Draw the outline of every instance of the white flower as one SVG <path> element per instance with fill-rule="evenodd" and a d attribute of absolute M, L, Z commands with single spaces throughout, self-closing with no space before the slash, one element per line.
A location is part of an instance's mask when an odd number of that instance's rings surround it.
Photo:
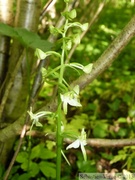
<path fill-rule="evenodd" d="M 32 112 L 32 108 L 31 107 L 29 112 L 28 110 L 28 114 L 30 115 L 30 118 L 33 122 L 33 126 L 35 124 L 37 126 L 41 126 L 43 125 L 39 122 L 39 118 L 40 118 L 47 115 L 52 114 L 52 112 L 46 111 L 42 111 L 35 114 Z"/>
<path fill-rule="evenodd" d="M 63 109 L 65 114 L 67 114 L 67 106 L 68 104 L 72 106 L 81 107 L 80 101 L 79 98 L 79 86 L 77 86 L 79 85 L 75 86 L 73 90 L 68 92 L 64 94 L 60 94 L 61 99 L 63 103 Z"/>
<path fill-rule="evenodd" d="M 72 143 L 68 146 L 67 146 L 66 150 L 73 148 L 76 148 L 74 149 L 79 148 L 80 145 L 81 149 L 81 150 L 83 154 L 85 162 L 87 159 L 86 151 L 84 147 L 87 143 L 86 142 L 86 132 L 84 131 L 84 127 L 81 132 L 81 136 L 79 136 L 77 140 Z"/>

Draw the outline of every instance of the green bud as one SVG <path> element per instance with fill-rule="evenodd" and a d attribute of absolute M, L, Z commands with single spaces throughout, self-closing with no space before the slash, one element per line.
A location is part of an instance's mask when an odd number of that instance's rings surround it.
<path fill-rule="evenodd" d="M 88 28 L 88 23 L 84 23 L 86 24 L 81 25 L 81 29 L 84 31 L 86 31 Z"/>

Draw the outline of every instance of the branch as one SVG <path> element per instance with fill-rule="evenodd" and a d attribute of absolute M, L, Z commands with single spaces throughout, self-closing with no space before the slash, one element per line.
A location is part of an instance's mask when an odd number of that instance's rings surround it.
<path fill-rule="evenodd" d="M 133 139 L 104 139 L 92 138 L 88 138 L 87 141 L 87 145 L 93 147 L 119 147 L 135 145 L 135 138 Z M 34 129 L 31 133 L 31 136 L 41 138 L 39 139 L 43 138 L 43 140 L 48 140 L 53 141 L 55 140 L 55 136 L 50 134 L 48 135 L 47 135 L 44 133 L 38 131 L 34 131 Z M 67 144 L 69 144 L 74 143 L 72 142 L 74 141 L 69 138 L 65 138 L 64 141 Z M 26 134 L 29 135 L 29 133 Z"/>
<path fill-rule="evenodd" d="M 90 74 L 84 74 L 81 76 L 70 85 L 73 87 L 76 85 L 79 85 L 81 90 L 85 88 L 88 84 L 98 77 L 101 73 L 111 66 L 112 63 L 125 47 L 134 36 L 135 34 L 135 16 L 133 16 L 133 18 L 131 20 L 117 37 L 109 46 L 105 51 L 94 64 L 93 67 L 93 69 Z"/>

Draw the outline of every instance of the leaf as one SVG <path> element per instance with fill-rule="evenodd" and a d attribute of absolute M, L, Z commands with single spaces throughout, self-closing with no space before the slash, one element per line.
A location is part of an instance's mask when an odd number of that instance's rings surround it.
<path fill-rule="evenodd" d="M 74 62 L 75 63 L 70 63 L 70 66 L 72 66 L 79 69 L 83 69 L 84 67 L 82 64 Z"/>
<path fill-rule="evenodd" d="M 42 173 L 48 178 L 54 178 L 55 180 L 56 176 L 56 168 L 55 170 L 56 167 L 54 163 L 42 161 L 42 162 L 39 163 L 39 167 Z"/>
<path fill-rule="evenodd" d="M 69 39 L 66 43 L 66 49 L 69 50 L 71 49 L 72 45 L 72 41 L 70 40 Z"/>
<path fill-rule="evenodd" d="M 0 24 L 0 34 L 1 34 L 12 37 L 18 37 L 18 35 L 14 28 L 5 24 L 1 23 Z"/>
<path fill-rule="evenodd" d="M 35 123 L 37 127 L 42 127 L 43 126 L 39 121 L 35 121 L 37 122 Z"/>
<path fill-rule="evenodd" d="M 21 175 L 20 175 L 14 179 L 21 180 L 25 180 L 23 179 L 28 180 L 30 179 L 30 174 L 26 173 L 25 173 Z M 13 177 L 12 178 L 13 180 Z"/>
<path fill-rule="evenodd" d="M 20 28 L 15 28 L 15 29 L 18 34 L 18 39 L 23 45 L 27 47 L 32 47 L 30 48 L 35 49 L 37 48 L 43 50 L 44 52 L 50 50 L 51 46 L 51 43 L 45 40 L 41 40 L 39 36 L 35 33 L 27 30 L 28 29 Z"/>
<path fill-rule="evenodd" d="M 15 29 L 16 33 L 17 31 L 18 36 L 18 40 L 23 44 L 27 46 L 29 46 L 33 41 L 34 40 L 38 40 L 36 39 L 40 40 L 40 38 L 36 33 L 28 31 L 28 30 L 23 28 L 17 27 Z"/>
<path fill-rule="evenodd" d="M 35 55 L 40 59 L 45 59 L 47 56 L 45 52 L 44 52 L 40 49 L 36 48 Z"/>
<path fill-rule="evenodd" d="M 31 177 L 35 177 L 39 172 L 40 171 L 38 163 L 32 162 L 32 160 L 29 164 L 29 173 Z"/>
<path fill-rule="evenodd" d="M 94 137 L 102 138 L 106 137 L 106 136 L 108 132 L 108 124 L 104 123 L 97 123 L 96 126 L 95 126 L 93 131 Z"/>
<path fill-rule="evenodd" d="M 32 149 L 31 156 L 30 155 L 31 159 L 39 158 L 42 159 L 52 159 L 56 157 L 56 153 L 54 153 L 54 152 L 50 150 L 45 148 L 43 143 L 40 144 L 36 146 Z"/>
<path fill-rule="evenodd" d="M 89 64 L 85 66 L 84 65 L 83 71 L 88 74 L 92 71 L 93 65 L 91 62 L 90 64 Z"/>
<path fill-rule="evenodd" d="M 120 117 L 117 121 L 117 122 L 122 123 L 127 123 L 127 119 L 123 117 Z"/>
<path fill-rule="evenodd" d="M 38 48 L 45 52 L 50 50 L 52 47 L 52 45 L 49 41 L 40 39 L 35 39 L 37 40 L 32 40 L 34 41 L 30 44 L 28 45 L 35 50 L 37 48 Z"/>
<path fill-rule="evenodd" d="M 75 34 L 73 37 L 73 42 L 76 44 L 80 44 L 80 34 Z"/>
<path fill-rule="evenodd" d="M 76 85 L 73 90 L 74 90 L 77 95 L 79 94 L 79 85 Z"/>
<path fill-rule="evenodd" d="M 51 25 L 50 28 L 50 33 L 54 35 L 56 35 L 62 32 L 57 28 Z"/>
<path fill-rule="evenodd" d="M 75 18 L 76 18 L 76 16 L 77 14 L 75 9 L 71 10 L 73 11 L 68 11 L 60 13 L 66 18 L 66 19 L 71 20 Z"/>
<path fill-rule="evenodd" d="M 66 115 L 67 113 L 67 101 L 64 101 L 63 104 L 63 110 Z"/>
<path fill-rule="evenodd" d="M 77 14 L 75 9 L 73 9 L 73 10 L 69 12 L 69 17 L 72 19 L 76 18 Z"/>
<path fill-rule="evenodd" d="M 118 154 L 120 155 L 116 155 L 113 160 L 110 161 L 110 164 L 112 164 L 122 160 L 125 160 L 127 156 L 126 154 Z"/>
<path fill-rule="evenodd" d="M 84 31 L 86 31 L 88 28 L 88 23 L 84 23 L 86 24 L 81 25 L 81 29 Z"/>
<path fill-rule="evenodd" d="M 36 33 L 26 30 L 28 29 L 20 28 L 18 27 L 14 28 L 8 25 L 1 23 L 0 24 L 0 34 L 8 36 L 14 38 L 16 38 L 23 46 L 32 48 L 33 49 L 39 48 L 40 49 L 44 51 L 44 52 L 50 50 L 52 46 L 50 42 L 46 40 L 42 40 Z"/>
<path fill-rule="evenodd" d="M 28 158 L 28 153 L 26 152 L 19 152 L 16 159 L 17 162 L 21 163 L 25 162 Z"/>

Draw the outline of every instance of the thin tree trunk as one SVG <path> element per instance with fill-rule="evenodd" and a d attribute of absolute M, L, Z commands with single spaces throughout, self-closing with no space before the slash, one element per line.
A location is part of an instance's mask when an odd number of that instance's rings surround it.
<path fill-rule="evenodd" d="M 8 61 L 9 53 L 10 42 L 10 38 L 6 36 L 0 35 L 0 88 L 4 80 L 6 73 Z M 12 25 L 13 21 L 13 0 L 0 0 L 0 22 L 7 23 L 5 24 Z"/>
<path fill-rule="evenodd" d="M 6 75 L 8 62 L 9 56 L 10 42 L 10 38 L 6 36 L 1 35 L 0 38 L 0 90 L 2 85 L 2 84 L 4 81 Z M 0 3 L 0 22 L 2 22 L 9 25 L 12 25 L 13 21 L 13 0 L 1 0 Z M 0 161 L 1 163 L 5 163 L 5 159 L 7 159 L 2 157 L 6 157 L 5 151 L 3 151 L 4 149 L 4 142 L 0 143 Z M 7 149 L 7 153 L 11 151 L 10 150 L 12 147 L 12 142 L 11 144 L 9 140 L 9 143 Z M 2 121 L 0 118 L 0 130 L 2 126 L 1 121 Z M 2 94 L 0 94 L 0 99 L 2 98 Z M 1 154 L 2 151 L 4 152 Z"/>
<path fill-rule="evenodd" d="M 8 69 L 8 73 L 5 81 L 4 88 L 2 92 L 6 92 L 7 93 L 3 93 L 3 100 L 5 97 L 5 100 L 2 106 L 1 105 L 2 119 L 2 123 L 7 123 L 6 125 L 10 124 L 20 117 L 25 111 L 27 106 L 27 98 L 29 94 L 30 87 L 29 83 L 34 60 L 33 54 L 34 54 L 32 49 L 24 48 L 18 41 L 14 39 L 13 44 L 11 48 L 11 55 L 9 60 Z M 16 13 L 14 26 L 17 27 L 22 27 L 34 32 L 37 32 L 40 13 L 41 1 L 39 0 L 26 0 L 28 1 L 22 0 L 18 0 L 17 3 L 17 13 Z M 10 153 L 12 146 L 9 149 L 9 142 L 13 145 L 14 140 L 16 136 L 15 132 L 13 136 L 13 137 L 4 143 L 3 149 L 0 156 L 1 156 L 1 161 L 4 165 L 7 162 L 8 156 Z M 4 152 L 4 157 L 3 155 Z"/>

